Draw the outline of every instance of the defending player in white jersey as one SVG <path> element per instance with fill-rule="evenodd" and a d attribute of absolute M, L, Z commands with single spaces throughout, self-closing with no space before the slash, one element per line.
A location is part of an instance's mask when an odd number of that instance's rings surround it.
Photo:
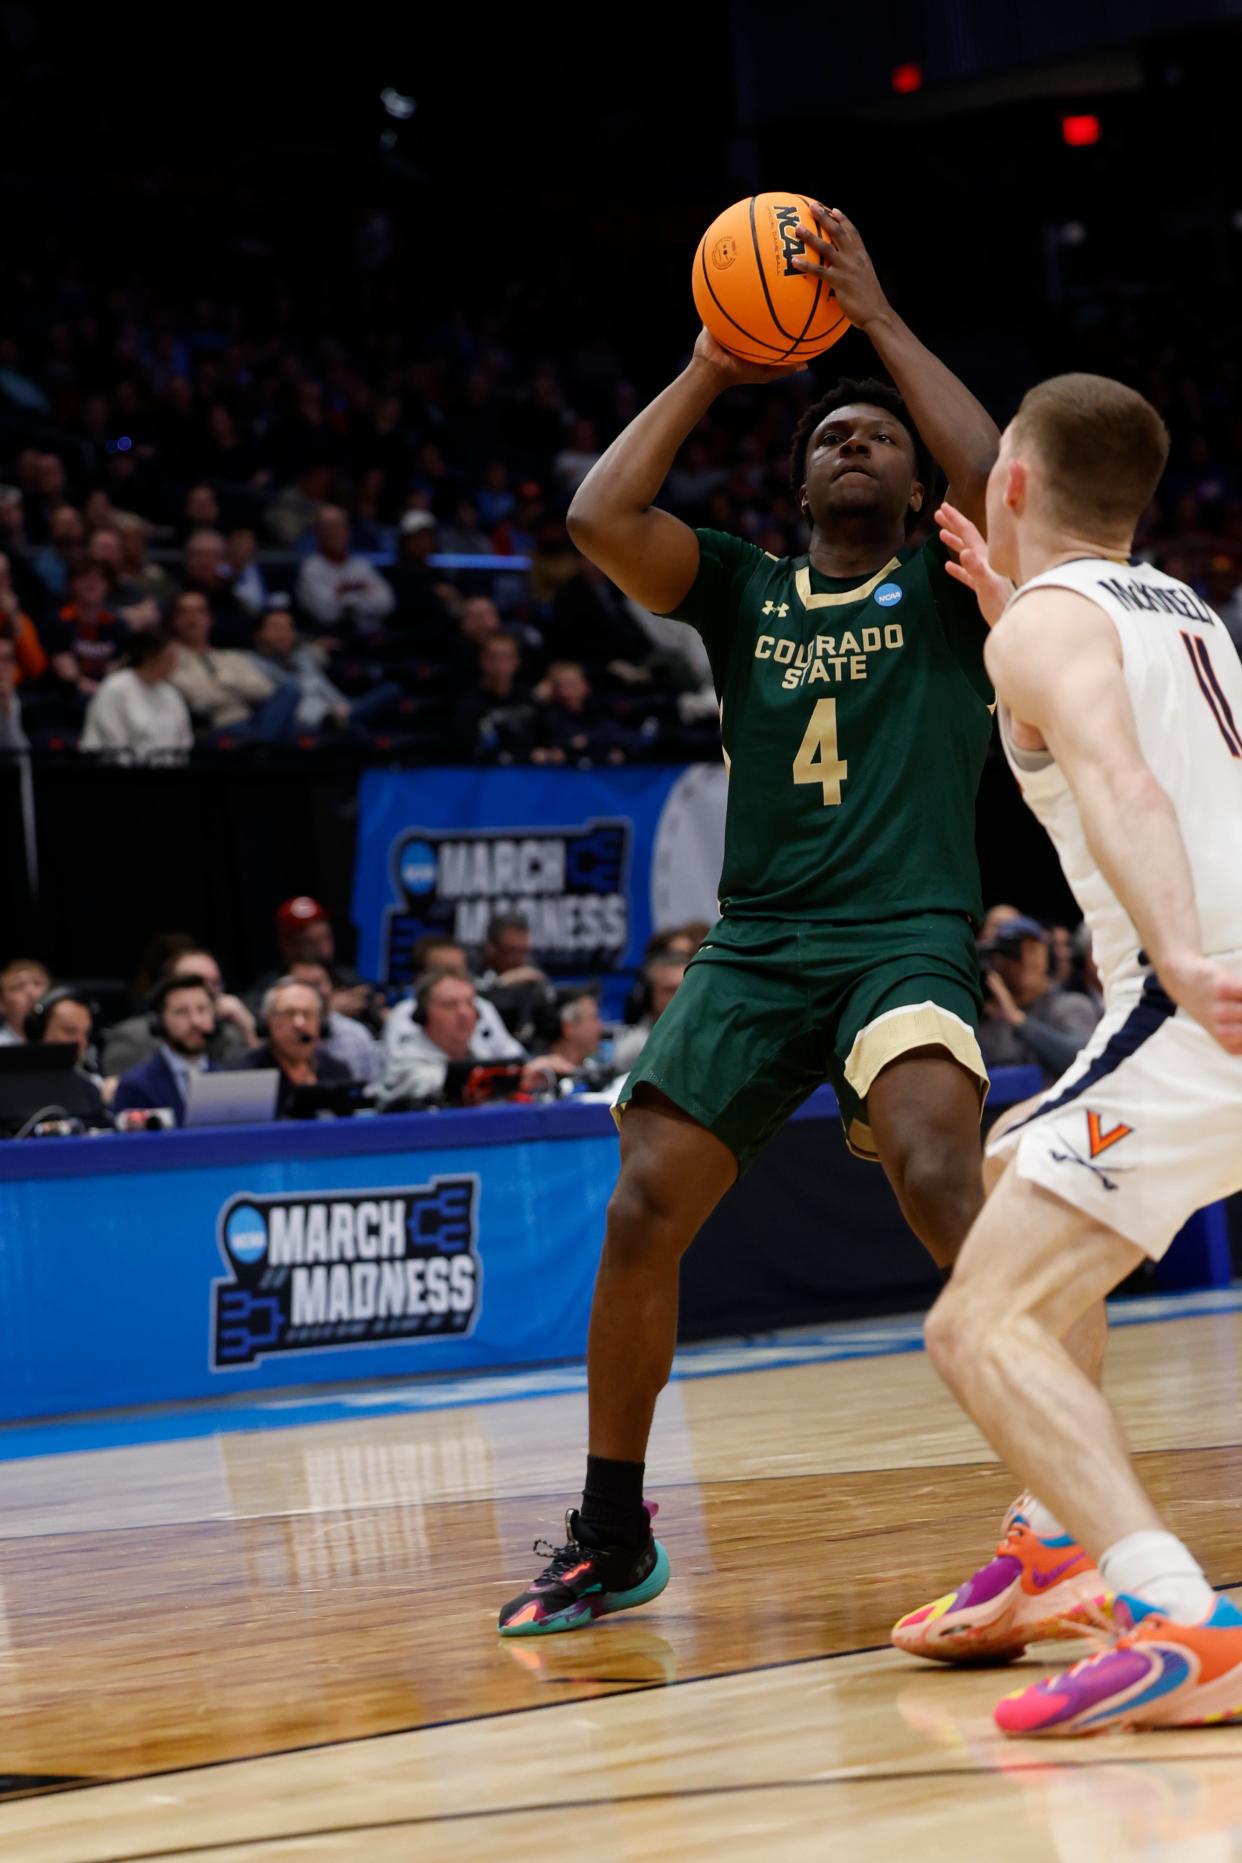
<path fill-rule="evenodd" d="M 995 1718 L 1007 1733 L 1064 1735 L 1106 1728 L 1242 1720 L 1242 1612 L 1213 1592 L 1192 1554 L 1167 1530 L 1133 1472 L 1113 1409 L 1062 1344 L 1145 1256 L 1158 1260 L 1193 1209 L 1242 1189 L 1242 664 L 1219 618 L 1186 586 L 1129 558 L 1134 528 L 1164 469 L 1168 438 L 1157 412 L 1137 393 L 1103 377 L 1067 374 L 1032 389 L 1006 433 L 988 487 L 988 543 L 947 507 L 941 521 L 986 615 L 1007 603 L 987 647 L 1006 753 L 1029 805 L 1048 831 L 1090 928 L 1107 1010 L 1093 1038 L 1061 1080 L 996 1130 L 987 1146 L 991 1171 L 1004 1170 L 926 1327 L 929 1354 L 968 1412 L 1037 1501 L 1011 1520 L 997 1558 L 956 1593 L 901 1621 L 893 1637 L 909 1649 L 941 1622 L 953 1625 L 958 1654 L 999 1653 L 986 1628 L 998 1610 L 1038 1618 L 1039 1603 L 1063 1584 L 1083 1595 L 1099 1583 L 1113 1598 L 1114 1640 L 1102 1654 L 1000 1702 Z"/>

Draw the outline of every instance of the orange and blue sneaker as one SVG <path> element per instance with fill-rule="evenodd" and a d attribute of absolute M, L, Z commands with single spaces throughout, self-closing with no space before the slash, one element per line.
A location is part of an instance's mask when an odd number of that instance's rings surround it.
<path fill-rule="evenodd" d="M 1066 1671 L 1004 1697 L 995 1710 L 995 1721 L 1004 1733 L 1019 1736 L 1092 1734 L 1112 1727 L 1131 1728 L 1194 1726 L 1242 1722 L 1242 1613 L 1227 1598 L 1218 1598 L 1210 1616 L 1197 1626 L 1174 1622 L 1141 1600 L 1123 1595 L 1114 1600 L 1113 1619 L 1120 1632 L 1103 1648 Z"/>
<path fill-rule="evenodd" d="M 599 1617 L 647 1603 L 664 1590 L 671 1574 L 666 1550 L 650 1531 L 643 1546 L 598 1548 L 583 1545 L 578 1538 L 578 1513 L 570 1509 L 566 1515 L 566 1544 L 556 1549 L 547 1541 L 535 1541 L 534 1550 L 550 1561 L 536 1580 L 502 1607 L 497 1623 L 501 1636 L 530 1636 L 575 1630 L 585 1627 Z M 656 1503 L 644 1502 L 649 1522 L 659 1510 Z"/>
<path fill-rule="evenodd" d="M 903 1651 L 923 1658 L 957 1664 L 1006 1662 L 1020 1657 L 1030 1643 L 1067 1636 L 1068 1628 L 1108 1613 L 1108 1594 L 1102 1578 L 1084 1550 L 1068 1536 L 1042 1540 L 1032 1530 L 1017 1505 L 1008 1514 L 995 1556 L 961 1587 L 900 1619 L 891 1631 L 891 1642 Z"/>

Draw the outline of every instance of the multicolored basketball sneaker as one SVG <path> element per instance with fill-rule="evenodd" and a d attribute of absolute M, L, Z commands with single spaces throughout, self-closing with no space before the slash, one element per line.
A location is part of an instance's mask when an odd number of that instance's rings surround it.
<path fill-rule="evenodd" d="M 550 1560 L 541 1574 L 526 1590 L 502 1606 L 497 1625 L 501 1636 L 527 1636 L 575 1630 L 587 1626 L 599 1617 L 647 1603 L 665 1589 L 671 1574 L 667 1552 L 650 1532 L 643 1547 L 587 1548 L 578 1539 L 578 1513 L 571 1509 L 566 1513 L 566 1544 L 554 1549 L 548 1541 L 535 1541 L 534 1550 Z M 644 1502 L 649 1520 L 658 1512 L 657 1503 Z"/>
<path fill-rule="evenodd" d="M 894 1645 L 909 1654 L 954 1664 L 993 1663 L 1017 1659 L 1032 1642 L 1065 1636 L 1073 1625 L 1107 1615 L 1108 1597 L 1102 1578 L 1082 1548 L 1068 1537 L 1045 1540 L 1036 1536 L 1017 1507 L 1008 1514 L 995 1557 L 955 1591 L 901 1618 L 890 1633 Z"/>
<path fill-rule="evenodd" d="M 1091 1734 L 1112 1727 L 1131 1728 L 1195 1726 L 1242 1722 L 1242 1612 L 1222 1596 L 1205 1622 L 1198 1625 L 1175 1623 L 1139 1599 L 1122 1595 L 1114 1601 L 1114 1621 L 1121 1631 L 1103 1648 L 1066 1671 L 1004 1697 L 995 1710 L 995 1722 L 1005 1733 L 1017 1736 Z"/>

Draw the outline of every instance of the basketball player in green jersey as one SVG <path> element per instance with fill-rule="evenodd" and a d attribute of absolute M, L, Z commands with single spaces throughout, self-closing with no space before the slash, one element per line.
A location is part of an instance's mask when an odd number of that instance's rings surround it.
<path fill-rule="evenodd" d="M 721 1197 L 799 1103 L 827 1078 L 835 1087 L 850 1148 L 882 1164 L 908 1222 L 942 1268 L 949 1267 L 983 1203 L 979 1123 L 987 1077 L 975 1033 L 981 998 L 973 928 L 981 911 L 973 806 L 992 727 L 979 606 L 937 537 L 911 555 L 905 533 L 930 493 L 930 454 L 948 474 L 952 504 L 979 524 L 999 432 L 981 405 L 890 309 L 858 232 L 843 215 L 818 208 L 801 268 L 827 278 L 850 320 L 867 334 L 896 385 L 845 381 L 808 411 L 794 437 L 792 481 L 811 533 L 808 555 L 779 561 L 741 538 L 690 528 L 653 504 L 681 446 L 723 390 L 782 375 L 732 359 L 704 330 L 687 369 L 619 436 L 583 482 L 568 516 L 574 541 L 630 598 L 699 629 L 713 668 L 730 777 L 720 916 L 626 1083 L 618 1106 L 621 1160 L 594 1297 L 589 1343 L 590 1443 L 582 1508 L 567 1515 L 567 1540 L 534 1583 L 502 1608 L 499 1629 L 508 1636 L 570 1630 L 658 1595 L 669 1571 L 643 1498 L 645 1454 L 656 1400 L 668 1377 L 675 1347 L 680 1257 Z"/>

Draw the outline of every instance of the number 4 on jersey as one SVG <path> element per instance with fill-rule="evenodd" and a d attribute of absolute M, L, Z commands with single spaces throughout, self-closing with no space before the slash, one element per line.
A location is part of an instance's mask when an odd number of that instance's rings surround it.
<path fill-rule="evenodd" d="M 838 757 L 836 706 L 835 699 L 823 698 L 816 703 L 807 729 L 792 766 L 794 784 L 818 784 L 822 786 L 824 806 L 839 806 L 842 800 L 841 783 L 848 778 L 848 764 Z"/>

